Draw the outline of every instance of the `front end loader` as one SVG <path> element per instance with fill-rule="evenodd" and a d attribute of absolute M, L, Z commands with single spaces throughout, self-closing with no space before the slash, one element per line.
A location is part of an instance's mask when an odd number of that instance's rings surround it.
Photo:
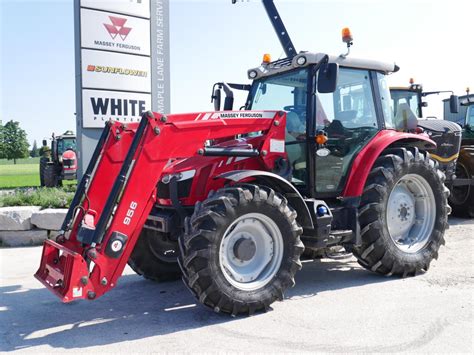
<path fill-rule="evenodd" d="M 300 255 L 324 255 L 335 246 L 350 251 L 364 268 L 386 276 L 411 276 L 427 271 L 444 240 L 450 208 L 447 203 L 449 192 L 444 183 L 445 176 L 430 157 L 437 144 L 418 127 L 416 117 L 406 127 L 398 128 L 391 108 L 386 76 L 398 70 L 396 64 L 348 57 L 353 35 L 346 28 L 342 34 L 349 51 L 341 56 L 330 56 L 323 53 L 296 52 L 271 0 L 263 0 L 264 6 L 289 58 L 273 61 L 266 55 L 261 65 L 248 71 L 252 85 L 217 83 L 211 95 L 217 112 L 169 115 L 147 112 L 138 124 L 108 123 L 74 197 L 57 240 L 45 242 L 41 263 L 35 276 L 64 302 L 80 299 L 96 299 L 115 287 L 127 262 L 140 276 L 159 281 L 180 277 L 198 300 L 215 311 L 236 315 L 268 310 L 274 301 L 283 300 L 285 291 L 295 284 L 295 275 L 302 267 Z M 249 91 L 246 102 L 241 111 L 233 111 L 233 89 Z M 221 89 L 225 92 L 224 111 L 220 111 Z"/>
<path fill-rule="evenodd" d="M 396 65 L 313 53 L 302 53 L 292 58 L 266 63 L 248 72 L 253 81 L 244 110 L 168 115 L 147 112 L 139 124 L 108 123 L 76 193 L 57 240 L 45 242 L 42 259 L 35 277 L 65 302 L 81 299 L 95 299 L 115 287 L 127 262 L 139 273 L 150 279 L 163 280 L 176 277 L 180 268 L 184 282 L 202 303 L 213 309 L 234 315 L 268 309 L 274 301 L 283 299 L 284 292 L 294 284 L 295 273 L 301 268 L 300 256 L 304 250 L 319 252 L 338 245 L 353 253 L 363 267 L 384 275 L 414 275 L 428 269 L 432 259 L 437 258 L 449 214 L 444 177 L 428 154 L 436 145 L 425 132 L 395 130 L 392 116 L 383 104 L 390 97 L 384 76 L 397 69 Z M 268 106 L 278 107 L 277 111 L 267 111 Z"/>

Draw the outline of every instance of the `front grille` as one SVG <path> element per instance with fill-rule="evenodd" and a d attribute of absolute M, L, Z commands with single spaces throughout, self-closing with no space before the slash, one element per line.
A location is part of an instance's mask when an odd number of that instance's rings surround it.
<path fill-rule="evenodd" d="M 192 178 L 177 182 L 177 186 L 178 198 L 183 198 L 188 197 L 190 193 L 193 180 Z M 170 183 L 165 184 L 161 180 L 158 184 L 158 192 L 157 194 L 158 198 L 167 199 L 171 198 L 170 197 Z"/>
<path fill-rule="evenodd" d="M 63 165 L 66 167 L 70 167 L 74 166 L 75 162 L 75 159 L 63 159 Z"/>

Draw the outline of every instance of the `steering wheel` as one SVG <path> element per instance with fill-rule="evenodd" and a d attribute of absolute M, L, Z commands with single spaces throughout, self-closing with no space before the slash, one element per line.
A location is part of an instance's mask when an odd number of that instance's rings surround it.
<path fill-rule="evenodd" d="M 302 113 L 306 113 L 306 106 L 304 105 L 287 105 L 289 106 L 285 106 L 282 108 L 286 111 L 292 111 L 298 114 Z"/>

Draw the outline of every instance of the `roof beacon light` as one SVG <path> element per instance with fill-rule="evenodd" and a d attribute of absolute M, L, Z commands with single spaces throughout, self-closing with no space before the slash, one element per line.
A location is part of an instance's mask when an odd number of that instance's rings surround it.
<path fill-rule="evenodd" d="M 346 27 L 342 29 L 342 41 L 345 43 L 352 45 L 353 37 L 350 28 Z"/>
<path fill-rule="evenodd" d="M 268 54 L 264 54 L 263 57 L 262 65 L 263 64 L 269 64 L 271 61 L 271 55 L 267 53 Z"/>
<path fill-rule="evenodd" d="M 353 44 L 353 37 L 351 31 L 348 27 L 346 27 L 342 29 L 342 41 L 347 44 L 347 53 L 343 54 L 340 55 L 341 58 L 343 58 L 347 57 L 350 53 L 350 48 Z"/>

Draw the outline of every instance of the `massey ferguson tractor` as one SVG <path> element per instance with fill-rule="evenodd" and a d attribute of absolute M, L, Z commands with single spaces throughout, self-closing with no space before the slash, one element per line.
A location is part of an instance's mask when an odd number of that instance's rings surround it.
<path fill-rule="evenodd" d="M 469 94 L 469 87 L 466 91 L 466 95 L 459 98 L 460 104 L 460 109 L 458 113 L 453 113 L 449 108 L 449 101 L 444 100 L 444 119 L 459 124 L 462 128 L 462 136 L 461 147 L 456 167 L 456 179 L 454 179 L 449 200 L 455 214 L 474 218 L 474 95 Z"/>
<path fill-rule="evenodd" d="M 447 203 L 449 192 L 444 183 L 444 176 L 430 156 L 437 144 L 419 128 L 395 130 L 386 76 L 399 69 L 395 64 L 308 52 L 296 53 L 289 39 L 284 42 L 288 58 L 271 62 L 267 56 L 262 64 L 248 71 L 251 86 L 219 84 L 229 92 L 222 111 L 164 115 L 150 112 L 144 114 L 139 124 L 107 123 L 67 214 L 59 238 L 45 242 L 40 266 L 35 277 L 64 302 L 82 299 L 94 300 L 115 287 L 127 263 L 140 275 L 158 281 L 182 276 L 185 284 L 201 303 L 215 311 L 236 315 L 268 310 L 274 301 L 283 299 L 285 291 L 295 284 L 295 275 L 301 268 L 300 256 L 306 250 L 318 251 L 341 245 L 353 254 L 364 268 L 385 276 L 411 276 L 428 270 L 442 243 L 450 209 Z M 249 90 L 245 107 L 238 111 L 232 109 L 231 87 Z M 349 47 L 352 38 L 346 29 L 344 39 Z M 212 96 L 219 102 L 220 93 Z"/>
<path fill-rule="evenodd" d="M 76 137 L 72 131 L 67 131 L 62 135 L 58 136 L 52 135 L 51 144 L 49 148 L 45 139 L 43 142 L 42 155 L 40 159 L 40 180 L 41 186 L 50 187 L 54 187 L 61 186 L 63 180 L 75 180 L 77 176 Z"/>

